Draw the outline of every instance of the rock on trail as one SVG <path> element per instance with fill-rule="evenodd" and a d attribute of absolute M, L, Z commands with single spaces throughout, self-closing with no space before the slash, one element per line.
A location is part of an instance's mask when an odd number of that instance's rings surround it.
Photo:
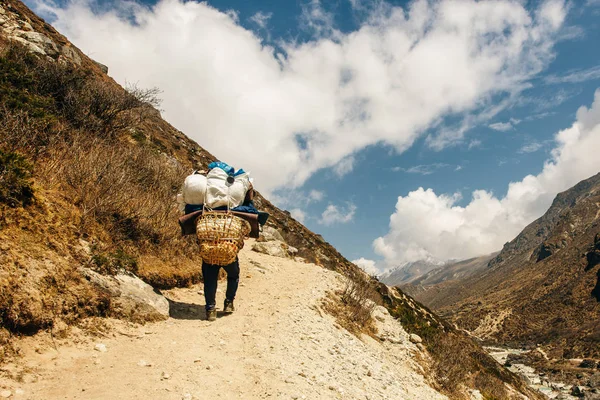
<path fill-rule="evenodd" d="M 234 314 L 226 316 L 220 314 L 215 322 L 204 321 L 204 299 L 198 292 L 200 287 L 170 290 L 163 293 L 169 300 L 170 316 L 167 320 L 139 326 L 111 320 L 112 328 L 101 340 L 103 351 L 95 348 L 99 338 L 63 341 L 54 349 L 39 351 L 27 348 L 17 367 L 34 372 L 36 378 L 23 383 L 0 378 L 0 386 L 15 393 L 18 388 L 21 399 L 140 399 L 144 398 L 179 399 L 439 399 L 446 398 L 427 385 L 414 356 L 420 351 L 400 325 L 382 308 L 377 310 L 378 339 L 366 336 L 359 339 L 337 325 L 334 319 L 319 308 L 327 292 L 343 288 L 343 278 L 339 274 L 314 265 L 257 253 L 244 249 L 240 255 L 242 276 Z M 225 281 L 221 281 L 218 303 L 222 304 Z"/>

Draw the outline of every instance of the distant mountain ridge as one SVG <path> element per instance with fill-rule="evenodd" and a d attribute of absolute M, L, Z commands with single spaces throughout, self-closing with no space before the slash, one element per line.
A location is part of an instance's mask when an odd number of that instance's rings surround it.
<path fill-rule="evenodd" d="M 399 285 L 410 283 L 431 271 L 438 269 L 443 266 L 445 262 L 436 260 L 434 258 L 421 260 L 406 263 L 398 267 L 390 269 L 379 276 L 380 281 L 391 286 L 401 286 Z"/>
<path fill-rule="evenodd" d="M 486 268 L 491 260 L 500 253 L 496 252 L 491 254 L 455 262 L 449 262 L 439 267 L 428 272 L 406 284 L 401 284 L 400 287 L 403 291 L 413 296 L 421 301 L 426 298 L 425 293 L 429 291 L 437 292 L 446 285 L 451 285 L 453 282 L 463 280 Z"/>
<path fill-rule="evenodd" d="M 416 298 L 454 321 L 459 327 L 469 330 L 481 338 L 515 346 L 541 344 L 546 346 L 550 357 L 600 357 L 600 247 L 600 173 L 579 183 L 572 188 L 557 195 L 548 211 L 541 217 L 529 225 L 513 240 L 505 244 L 501 252 L 491 259 L 485 268 L 481 268 L 474 274 L 461 279 L 436 286 L 435 290 L 422 291 L 415 294 Z"/>

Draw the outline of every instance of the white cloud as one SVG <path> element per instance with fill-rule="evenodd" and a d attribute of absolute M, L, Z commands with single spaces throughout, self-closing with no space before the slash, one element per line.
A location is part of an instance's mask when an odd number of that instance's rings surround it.
<path fill-rule="evenodd" d="M 415 174 L 428 175 L 432 174 L 439 169 L 450 167 L 450 164 L 440 163 L 432 163 L 434 164 L 429 164 L 417 165 L 409 168 L 395 167 L 391 168 L 395 172 L 403 171 L 401 172 L 411 173 Z"/>
<path fill-rule="evenodd" d="M 342 33 L 335 29 L 333 16 L 322 8 L 319 1 L 313 0 L 305 7 L 302 22 L 315 33 L 313 40 L 304 43 L 279 42 L 286 54 L 263 44 L 262 39 L 239 25 L 236 14 L 219 11 L 205 2 L 164 0 L 149 8 L 128 2 L 113 2 L 113 8 L 87 0 L 68 2 L 63 10 L 41 0 L 30 0 L 62 32 L 78 46 L 109 67 L 110 73 L 118 82 L 134 81 L 145 87 L 161 87 L 165 118 L 217 156 L 237 167 L 252 171 L 257 180 L 257 188 L 268 195 L 277 188 L 298 188 L 318 169 L 344 165 L 341 161 L 370 145 L 383 142 L 400 152 L 409 148 L 416 139 L 449 115 L 470 114 L 461 128 L 427 141 L 437 149 L 459 140 L 474 123 L 488 118 L 508 103 L 490 110 L 490 102 L 503 94 L 512 100 L 528 85 L 528 81 L 545 68 L 553 57 L 552 48 L 565 16 L 564 1 L 546 0 L 530 13 L 519 1 L 501 0 L 491 2 L 442 0 L 438 1 L 416 0 L 405 9 L 389 6 L 382 12 L 374 10 L 356 32 Z"/>
<path fill-rule="evenodd" d="M 338 162 L 333 168 L 334 173 L 340 178 L 351 172 L 353 169 L 354 164 L 355 160 L 353 156 L 347 156 Z"/>
<path fill-rule="evenodd" d="M 292 217 L 301 223 L 304 223 L 306 219 L 306 214 L 303 210 L 296 208 L 290 210 L 290 213 Z"/>
<path fill-rule="evenodd" d="M 353 263 L 363 270 L 365 272 L 370 275 L 375 276 L 379 275 L 382 272 L 376 267 L 376 263 L 374 260 L 366 259 L 362 257 L 361 258 L 351 261 Z"/>
<path fill-rule="evenodd" d="M 322 200 L 325 196 L 324 192 L 316 190 L 315 191 L 314 189 L 310 191 L 308 197 L 311 202 L 317 202 Z"/>
<path fill-rule="evenodd" d="M 504 132 L 509 131 L 513 129 L 513 126 L 511 122 L 507 122 L 501 123 L 503 122 L 497 122 L 499 123 L 494 123 L 487 126 L 490 128 L 499 131 Z"/>
<path fill-rule="evenodd" d="M 545 162 L 542 172 L 537 175 L 528 175 L 519 182 L 510 183 L 505 197 L 497 198 L 492 193 L 482 190 L 473 191 L 470 203 L 463 207 L 457 205 L 459 195 L 437 195 L 433 190 L 420 188 L 398 199 L 395 212 L 390 218 L 389 232 L 383 237 L 377 238 L 373 243 L 375 251 L 384 257 L 388 265 L 431 257 L 444 260 L 467 258 L 499 250 L 505 242 L 513 239 L 526 225 L 542 215 L 550 205 L 556 194 L 571 187 L 580 181 L 600 172 L 600 159 L 596 154 L 600 144 L 600 88 L 590 108 L 582 107 L 578 110 L 576 120 L 572 127 L 558 132 L 555 137 L 556 147 L 552 150 L 550 159 Z"/>
<path fill-rule="evenodd" d="M 524 145 L 520 148 L 518 152 L 521 153 L 532 153 L 537 151 L 544 147 L 544 144 L 540 142 L 533 141 Z"/>
<path fill-rule="evenodd" d="M 267 27 L 268 22 L 272 17 L 273 14 L 271 12 L 265 13 L 259 11 L 249 18 L 252 22 L 256 23 L 261 29 L 266 29 Z"/>
<path fill-rule="evenodd" d="M 600 79 L 600 66 L 596 66 L 586 69 L 573 70 L 564 75 L 560 76 L 555 75 L 551 75 L 544 78 L 545 82 L 552 84 L 573 83 L 580 83 L 592 80 L 596 80 Z"/>
<path fill-rule="evenodd" d="M 555 108 L 582 92 L 579 90 L 569 90 L 561 89 L 556 92 L 551 94 L 543 95 L 539 97 L 532 97 L 522 96 L 518 101 L 519 106 L 533 106 L 533 113 L 542 113 L 546 110 Z"/>
<path fill-rule="evenodd" d="M 326 11 L 322 6 L 320 0 L 310 0 L 310 1 L 301 5 L 302 9 L 301 22 L 305 29 L 319 38 L 324 37 L 328 37 L 339 36 L 341 33 L 334 28 L 334 14 Z"/>
<path fill-rule="evenodd" d="M 344 209 L 332 204 L 329 204 L 322 214 L 319 223 L 327 226 L 332 225 L 338 223 L 347 223 L 353 220 L 355 212 L 357 208 L 354 204 L 350 203 Z"/>
<path fill-rule="evenodd" d="M 471 150 L 471 149 L 480 147 L 482 145 L 482 141 L 478 139 L 474 139 L 469 142 L 468 149 Z"/>

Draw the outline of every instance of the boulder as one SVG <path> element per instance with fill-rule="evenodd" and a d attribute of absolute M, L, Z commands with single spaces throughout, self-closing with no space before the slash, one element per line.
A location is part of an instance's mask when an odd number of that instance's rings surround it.
<path fill-rule="evenodd" d="M 103 73 L 108 74 L 109 69 L 108 68 L 107 66 L 97 61 L 93 60 L 92 60 L 101 70 Z"/>
<path fill-rule="evenodd" d="M 56 44 L 49 38 L 43 34 L 33 31 L 21 31 L 17 33 L 17 36 L 25 40 L 30 44 L 29 48 L 36 49 L 33 51 L 39 52 L 38 48 L 42 50 L 43 54 L 50 56 L 56 56 L 59 54 L 59 50 Z"/>
<path fill-rule="evenodd" d="M 379 305 L 376 305 L 372 313 L 372 316 L 376 319 L 382 322 L 385 321 L 386 318 L 389 314 L 388 310 L 384 307 Z"/>
<path fill-rule="evenodd" d="M 422 343 L 422 338 L 419 336 L 415 334 L 410 334 L 410 338 L 409 338 L 411 342 L 416 344 L 421 343 Z"/>
<path fill-rule="evenodd" d="M 264 242 L 275 241 L 285 242 L 284 238 L 278 230 L 272 227 L 268 226 L 264 227 L 261 235 L 258 241 L 260 242 Z"/>
<path fill-rule="evenodd" d="M 266 242 L 257 242 L 252 246 L 252 250 L 256 252 L 278 257 L 287 258 L 292 258 L 296 254 L 298 250 L 294 248 L 289 246 L 285 243 L 281 241 L 277 240 L 273 240 Z"/>
<path fill-rule="evenodd" d="M 82 272 L 86 279 L 108 293 L 111 298 L 111 309 L 114 316 L 131 320 L 135 322 L 145 322 L 163 320 L 169 318 L 169 304 L 166 298 L 157 292 L 149 285 L 137 277 L 132 275 L 122 274 L 111 276 L 102 275 L 88 268 L 83 268 Z"/>

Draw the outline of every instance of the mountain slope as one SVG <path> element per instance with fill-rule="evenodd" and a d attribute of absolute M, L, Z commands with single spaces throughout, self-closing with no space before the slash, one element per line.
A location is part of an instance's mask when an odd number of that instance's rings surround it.
<path fill-rule="evenodd" d="M 550 348 L 552 356 L 569 358 L 578 357 L 600 357 L 600 298 L 599 294 L 600 267 L 598 255 L 600 246 L 600 173 L 559 194 L 546 214 L 526 227 L 515 239 L 505 245 L 502 251 L 490 261 L 488 267 L 476 275 L 443 287 L 435 296 L 429 297 L 428 303 L 445 315 L 451 316 L 458 325 L 473 332 L 479 336 L 508 344 L 544 344 Z"/>

